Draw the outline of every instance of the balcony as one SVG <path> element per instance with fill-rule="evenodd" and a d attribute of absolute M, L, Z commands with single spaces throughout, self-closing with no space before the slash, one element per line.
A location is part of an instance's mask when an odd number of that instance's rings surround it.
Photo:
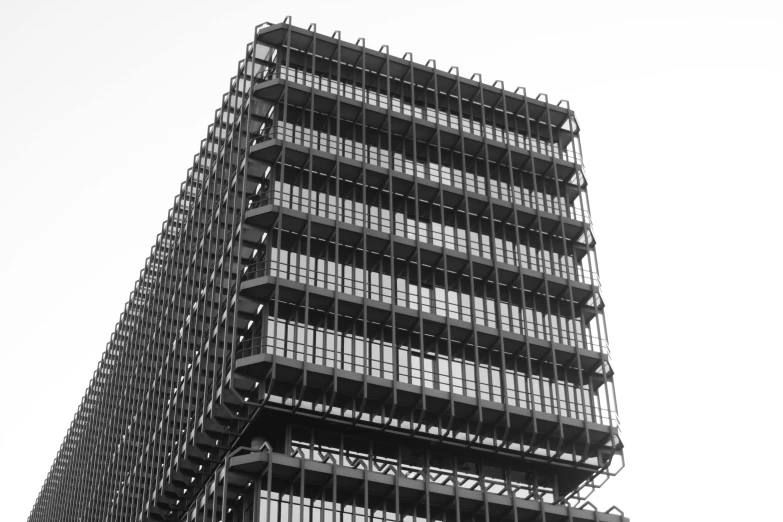
<path fill-rule="evenodd" d="M 253 476 L 262 485 L 261 504 L 264 513 L 268 512 L 267 504 L 281 498 L 292 484 L 298 485 L 296 491 L 319 491 L 323 484 L 332 484 L 333 502 L 359 507 L 358 519 L 364 520 L 364 501 L 378 521 L 397 520 L 396 511 L 413 512 L 416 505 L 421 506 L 426 501 L 427 508 L 433 513 L 448 513 L 443 520 L 460 520 L 454 509 L 458 507 L 464 520 L 473 520 L 477 514 L 485 513 L 487 520 L 507 522 L 539 519 L 580 522 L 627 522 L 627 518 L 617 514 L 600 512 L 547 503 L 536 499 L 516 498 L 508 494 L 489 491 L 472 481 L 461 481 L 451 484 L 442 484 L 427 477 L 423 480 L 419 478 L 398 477 L 373 470 L 363 470 L 331 462 L 319 462 L 278 453 L 253 451 L 238 453 L 230 458 L 229 468 L 237 477 Z M 332 508 L 320 515 L 322 508 L 317 508 L 312 515 L 319 520 L 331 520 Z M 302 497 L 294 496 L 288 500 L 292 506 L 307 505 L 311 503 Z M 237 487 L 245 485 L 237 478 Z M 272 512 L 277 513 L 279 506 L 275 506 Z M 391 518 L 387 518 L 383 513 L 388 513 Z"/>
<path fill-rule="evenodd" d="M 251 147 L 267 140 L 281 140 L 381 168 L 395 171 L 459 190 L 465 190 L 483 196 L 488 194 L 494 198 L 592 225 L 589 213 L 585 210 L 555 197 L 551 194 L 545 194 L 507 183 L 498 179 L 484 177 L 471 172 L 463 171 L 458 168 L 413 160 L 397 152 L 391 154 L 385 149 L 346 138 L 338 138 L 328 133 L 289 123 L 279 124 L 268 125 L 251 137 L 250 143 Z M 579 194 L 573 193 L 568 198 L 579 202 Z"/>
<path fill-rule="evenodd" d="M 328 369 L 336 369 L 352 373 L 344 378 L 361 381 L 363 375 L 374 378 L 373 382 L 388 388 L 395 381 L 399 387 L 397 392 L 418 394 L 421 386 L 432 391 L 433 397 L 441 397 L 443 393 L 453 394 L 454 400 L 465 404 L 494 403 L 485 407 L 495 411 L 504 411 L 504 405 L 514 409 L 516 415 L 531 417 L 534 411 L 540 413 L 537 417 L 541 422 L 553 422 L 559 417 L 570 426 L 582 426 L 581 421 L 604 426 L 619 427 L 619 418 L 612 408 L 603 406 L 605 400 L 600 397 L 598 391 L 586 386 L 584 390 L 571 384 L 559 383 L 558 392 L 552 393 L 552 382 L 535 375 L 526 375 L 508 369 L 501 380 L 500 369 L 489 367 L 485 364 L 477 366 L 470 361 L 458 361 L 430 355 L 420 358 L 418 350 L 404 345 L 397 346 L 395 357 L 384 359 L 396 349 L 389 344 L 373 339 L 353 339 L 347 352 L 337 348 L 341 341 L 333 333 L 323 332 L 305 343 L 282 337 L 258 337 L 241 341 L 235 354 L 238 368 L 251 364 L 254 356 L 265 355 L 279 357 L 325 368 L 319 372 L 329 373 Z M 465 405 L 464 413 L 471 410 Z"/>
<path fill-rule="evenodd" d="M 464 132 L 410 115 L 384 110 L 378 107 L 309 88 L 280 78 L 274 78 L 255 87 L 255 99 L 278 106 L 278 119 L 285 111 L 287 124 L 296 125 L 299 120 L 310 122 L 313 129 L 325 128 L 330 122 L 334 127 L 339 120 L 342 129 L 340 135 L 345 136 L 344 130 L 355 128 L 360 135 L 360 129 L 370 129 L 387 133 L 399 140 L 408 140 L 411 145 L 416 142 L 421 148 L 426 144 L 439 147 L 442 155 L 453 152 L 460 157 L 463 152 L 468 157 L 485 156 L 491 162 L 501 162 L 505 165 L 512 164 L 517 168 L 523 167 L 541 176 L 578 186 L 584 185 L 583 167 L 578 164 L 534 150 Z M 281 107 L 284 100 L 287 108 L 284 112 Z M 454 160 L 455 165 L 462 160 Z M 361 152 L 357 146 L 357 154 Z"/>
<path fill-rule="evenodd" d="M 495 142 L 500 146 L 506 145 L 571 163 L 582 164 L 581 154 L 573 149 L 571 143 L 564 147 L 546 140 L 529 136 L 524 133 L 506 129 L 498 125 L 487 124 L 476 119 L 467 118 L 456 113 L 449 113 L 433 106 L 413 105 L 402 100 L 399 96 L 386 94 L 329 78 L 323 75 L 309 73 L 297 67 L 283 66 L 266 71 L 255 78 L 256 90 L 265 88 L 264 83 L 279 80 L 308 89 L 314 89 L 324 94 L 332 95 L 361 104 L 366 104 L 384 111 L 389 110 L 396 114 L 406 116 L 433 123 L 439 126 Z M 569 131 L 565 128 L 562 133 L 568 135 Z"/>
<path fill-rule="evenodd" d="M 444 247 L 448 250 L 468 254 L 497 262 L 595 287 L 600 290 L 601 286 L 598 273 L 584 266 L 582 262 L 568 256 L 556 255 L 544 250 L 520 246 L 510 241 L 495 238 L 494 245 L 491 235 L 473 232 L 467 235 L 464 230 L 434 222 L 421 221 L 411 224 L 411 220 L 397 213 L 395 220 L 391 219 L 392 214 L 386 209 L 351 201 L 343 201 L 319 192 L 297 189 L 301 193 L 295 194 L 290 191 L 272 191 L 251 196 L 247 205 L 248 211 L 274 205 L 306 214 L 351 225 L 424 243 L 437 248 Z M 331 201 L 341 201 L 337 205 Z M 248 216 L 258 215 L 254 212 Z"/>
<path fill-rule="evenodd" d="M 500 317 L 495 311 L 495 306 L 488 303 L 478 306 L 466 297 L 463 306 L 451 299 L 453 292 L 447 294 L 408 285 L 398 288 L 394 297 L 385 283 L 385 279 L 371 274 L 357 278 L 346 275 L 337 276 L 329 267 L 314 265 L 308 268 L 306 264 L 294 266 L 276 261 L 262 261 L 247 268 L 242 277 L 241 289 L 260 302 L 268 300 L 273 291 L 281 292 L 289 303 L 299 302 L 307 288 L 311 304 L 323 310 L 329 310 L 336 299 L 344 303 L 343 312 L 350 314 L 360 314 L 365 305 L 374 321 L 383 322 L 391 312 L 397 315 L 398 327 L 411 328 L 421 320 L 426 324 L 431 323 L 431 334 L 442 332 L 445 323 L 453 332 L 452 339 L 468 339 L 476 328 L 478 342 L 483 346 L 494 346 L 502 332 L 505 344 L 520 347 L 527 342 L 541 356 L 545 355 L 551 346 L 567 360 L 577 353 L 590 359 L 608 359 L 609 349 L 607 340 L 587 326 L 574 323 L 568 328 L 559 327 L 555 321 L 530 320 L 528 312 L 521 309 L 514 315 L 503 309 L 508 303 L 502 303 Z"/>

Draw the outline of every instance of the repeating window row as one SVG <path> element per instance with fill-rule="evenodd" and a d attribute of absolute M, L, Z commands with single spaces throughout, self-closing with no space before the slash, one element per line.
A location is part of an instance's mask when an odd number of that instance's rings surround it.
<path fill-rule="evenodd" d="M 603 323 L 603 312 L 590 307 L 589 316 L 572 316 L 563 315 L 571 309 L 567 304 L 555 303 L 559 306 L 548 311 L 540 302 L 550 298 L 529 293 L 528 304 L 525 308 L 514 302 L 514 294 L 521 294 L 521 289 L 499 285 L 499 296 L 493 283 L 471 282 L 464 276 L 449 274 L 448 290 L 435 274 L 428 274 L 428 269 L 424 267 L 422 279 L 429 279 L 428 287 L 411 280 L 416 274 L 393 277 L 387 273 L 289 251 L 272 248 L 268 259 L 246 267 L 243 277 L 247 279 L 269 275 L 309 285 L 399 306 L 492 328 L 598 352 L 608 352 L 608 344 Z"/>
<path fill-rule="evenodd" d="M 492 450 L 500 450 L 515 455 L 525 453 L 536 459 L 556 460 L 586 466 L 607 466 L 612 455 L 606 451 L 620 440 L 616 437 L 599 443 L 605 449 L 585 454 L 586 448 L 576 439 L 558 440 L 551 444 L 539 436 L 529 441 L 525 433 L 515 433 L 504 435 L 502 430 L 490 429 L 478 419 L 462 419 L 458 422 L 434 422 L 430 419 L 422 419 L 418 414 L 399 411 L 395 417 L 394 408 L 389 409 L 389 405 L 358 400 L 350 401 L 350 396 L 344 396 L 339 407 L 332 405 L 334 390 L 325 389 L 321 398 L 310 397 L 306 399 L 288 391 L 284 396 L 271 387 L 265 394 L 266 399 L 271 403 L 290 409 L 311 411 L 319 417 L 341 419 L 355 425 L 359 423 L 366 426 L 387 426 L 391 432 L 406 434 L 414 433 L 431 437 L 437 440 L 461 444 L 468 443 Z M 238 358 L 260 353 L 271 353 L 281 357 L 324 365 L 335 362 L 327 358 L 314 359 L 306 346 L 296 347 L 294 339 L 279 340 L 288 344 L 275 347 L 278 341 L 268 342 L 260 337 L 248 341 L 236 354 Z M 594 406 L 588 406 L 586 420 L 605 425 L 619 426 L 614 407 L 613 392 L 610 381 L 599 387 L 596 397 L 592 399 Z M 576 415 L 568 415 L 565 409 L 553 408 L 547 412 L 579 419 Z M 357 366 L 346 366 L 342 369 L 358 373 Z M 547 370 L 542 366 L 533 370 L 542 376 Z M 367 374 L 380 376 L 379 371 L 365 370 Z M 402 345 L 406 345 L 406 341 L 396 341 Z M 449 387 L 439 388 L 447 392 Z M 352 319 L 342 316 L 347 322 Z M 354 359 L 350 364 L 358 364 Z"/>
<path fill-rule="evenodd" d="M 390 475 L 396 475 L 414 480 L 427 480 L 431 483 L 487 492 L 500 495 L 509 495 L 527 499 L 554 501 L 557 496 L 557 487 L 555 477 L 517 469 L 488 464 L 479 460 L 438 453 L 425 453 L 420 450 L 392 443 L 375 442 L 370 438 L 353 437 L 329 431 L 297 426 L 291 426 L 289 456 Z"/>
<path fill-rule="evenodd" d="M 464 514 L 459 518 L 452 512 L 447 514 L 430 516 L 426 515 L 427 507 L 423 501 L 404 514 L 398 514 L 393 508 L 381 509 L 364 508 L 363 497 L 357 495 L 351 504 L 326 500 L 330 497 L 329 488 L 324 488 L 319 498 L 313 498 L 297 495 L 298 491 L 291 488 L 289 493 L 281 493 L 261 489 L 258 506 L 259 522 L 439 522 L 485 522 L 484 513 Z M 245 515 L 244 521 L 256 520 L 249 510 Z M 196 520 L 194 513 L 192 520 Z"/>
<path fill-rule="evenodd" d="M 591 223 L 587 208 L 582 208 L 581 197 L 575 197 L 573 205 L 569 203 L 564 195 L 547 194 L 498 179 L 479 175 L 451 165 L 415 160 L 403 153 L 398 151 L 391 154 L 383 147 L 357 141 L 348 137 L 339 137 L 324 131 L 310 129 L 301 125 L 287 122 L 279 122 L 274 125 L 266 125 L 253 138 L 254 142 L 270 139 L 278 139 L 366 163 L 441 183 L 482 195 L 490 195 L 495 198 L 584 222 Z"/>
<path fill-rule="evenodd" d="M 275 182 L 276 190 L 259 194 L 250 200 L 251 207 L 274 204 L 313 215 L 408 238 L 457 251 L 471 254 L 536 271 L 600 287 L 598 273 L 590 267 L 596 267 L 594 252 L 585 246 L 582 258 L 577 260 L 574 256 L 538 247 L 529 241 L 520 246 L 516 241 L 495 236 L 494 240 L 489 234 L 478 231 L 467 232 L 463 227 L 441 223 L 432 218 L 439 218 L 437 211 L 430 213 L 430 219 L 415 219 L 398 211 L 392 212 L 385 208 L 302 188 L 294 187 L 285 183 Z M 529 233 L 526 229 L 518 233 L 523 240 Z M 504 228 L 500 227 L 497 234 L 506 235 Z M 443 212 L 453 215 L 457 211 L 449 209 Z"/>
<path fill-rule="evenodd" d="M 581 377 L 568 368 L 561 368 L 556 380 L 550 366 L 527 361 L 524 357 L 507 359 L 505 371 L 495 359 L 490 359 L 490 349 L 467 343 L 448 344 L 448 338 L 414 334 L 393 336 L 390 327 L 381 328 L 376 338 L 364 337 L 361 332 L 338 332 L 327 326 L 308 325 L 285 317 L 276 318 L 271 310 L 266 335 L 243 340 L 237 353 L 238 358 L 267 353 L 301 361 L 410 384 L 543 412 L 606 425 L 618 425 L 610 383 L 598 384 L 605 379 L 599 372 L 592 378 Z"/>
<path fill-rule="evenodd" d="M 464 110 L 461 116 L 457 110 L 450 112 L 431 106 L 424 107 L 410 103 L 411 97 L 405 96 L 404 102 L 401 96 L 387 94 L 378 89 L 369 89 L 343 81 L 330 78 L 322 74 L 314 74 L 293 66 L 282 65 L 269 70 L 257 81 L 265 81 L 275 78 L 279 78 L 384 109 L 390 108 L 394 112 L 411 116 L 451 128 L 520 148 L 575 163 L 582 163 L 581 154 L 575 150 L 575 143 L 571 141 L 564 147 L 552 142 L 549 137 L 541 138 L 528 136 L 527 129 L 510 130 L 505 128 L 503 123 L 482 122 L 479 117 L 469 117 Z"/>

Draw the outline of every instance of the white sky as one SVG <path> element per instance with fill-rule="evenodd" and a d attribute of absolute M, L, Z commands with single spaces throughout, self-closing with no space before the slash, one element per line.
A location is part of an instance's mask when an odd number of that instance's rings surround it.
<path fill-rule="evenodd" d="M 2 297 L 0 304 L 3 472 L 0 476 L 3 520 L 25 520 L 169 207 L 257 24 L 291 15 L 298 26 L 315 22 L 323 34 L 340 28 L 345 41 L 365 37 L 369 48 L 389 44 L 393 55 L 411 51 L 419 63 L 434 58 L 441 69 L 456 65 L 466 77 L 478 71 L 486 81 L 504 80 L 506 86 L 570 101 L 580 121 L 614 363 L 627 468 L 593 498 L 600 509 L 617 504 L 634 520 L 767 520 L 781 510 L 774 499 L 781 488 L 781 323 L 781 120 L 783 18 L 771 2 L 534 2 L 516 1 L 264 2 L 190 2 L 7 1 L 0 4 L 0 107 L 7 120 L 0 130 L 0 209 Z"/>

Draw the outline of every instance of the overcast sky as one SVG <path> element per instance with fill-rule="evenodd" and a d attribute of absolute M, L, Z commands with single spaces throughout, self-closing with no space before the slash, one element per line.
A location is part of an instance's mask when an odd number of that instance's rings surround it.
<path fill-rule="evenodd" d="M 363 37 L 372 49 L 387 43 L 394 55 L 411 52 L 418 63 L 434 58 L 441 69 L 458 66 L 464 77 L 479 72 L 484 80 L 568 100 L 579 118 L 605 298 L 627 468 L 593 497 L 602 511 L 617 503 L 634 521 L 771 519 L 780 508 L 774 499 L 781 488 L 781 376 L 783 344 L 781 298 L 782 180 L 781 116 L 783 19 L 770 2 L 548 2 L 540 1 L 242 2 L 90 1 L 46 2 L 27 0 L 0 5 L 0 106 L 7 122 L 0 128 L 0 210 L 2 297 L 0 304 L 3 469 L 0 480 L 4 520 L 25 520 L 165 216 L 257 24 L 291 15 L 296 25 L 314 24 L 328 36 L 338 28 L 348 42 Z"/>

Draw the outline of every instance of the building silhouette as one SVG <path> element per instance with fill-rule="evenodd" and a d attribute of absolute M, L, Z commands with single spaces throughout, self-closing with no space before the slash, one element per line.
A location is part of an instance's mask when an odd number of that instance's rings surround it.
<path fill-rule="evenodd" d="M 286 22 L 259 26 L 160 232 L 31 513 L 29 521 L 387 521 L 627 521 L 618 508 L 598 513 L 586 498 L 590 492 L 623 466 L 609 353 L 577 122 L 567 102 L 555 103 L 460 73 L 378 50 Z"/>

